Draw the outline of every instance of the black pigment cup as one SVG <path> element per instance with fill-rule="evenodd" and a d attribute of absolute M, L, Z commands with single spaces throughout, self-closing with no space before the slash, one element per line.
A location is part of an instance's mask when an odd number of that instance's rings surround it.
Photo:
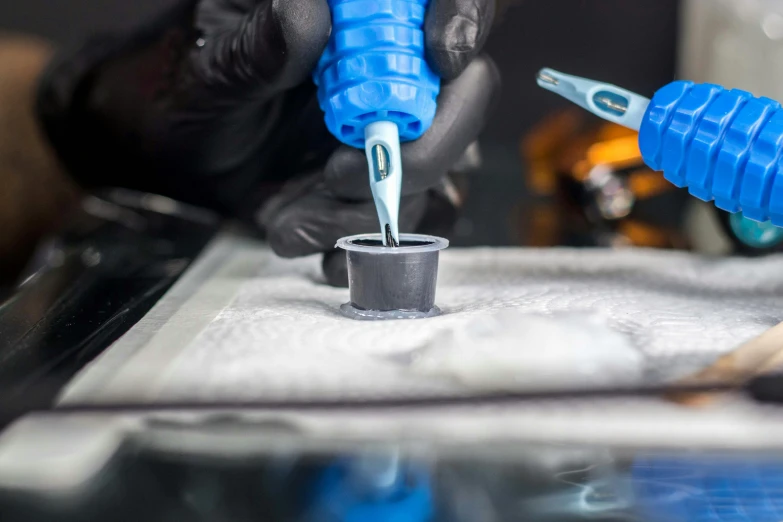
<path fill-rule="evenodd" d="M 348 317 L 362 320 L 413 319 L 437 316 L 441 312 L 434 304 L 438 271 L 439 251 L 449 247 L 446 239 L 426 235 L 400 234 L 400 246 L 392 248 L 383 245 L 380 234 L 365 234 L 340 239 L 336 246 L 346 251 L 350 296 L 350 302 L 342 305 L 341 310 Z"/>

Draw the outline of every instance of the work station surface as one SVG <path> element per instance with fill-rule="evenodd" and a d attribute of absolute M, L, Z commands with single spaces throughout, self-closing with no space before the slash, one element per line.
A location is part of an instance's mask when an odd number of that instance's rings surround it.
<path fill-rule="evenodd" d="M 669 383 L 695 372 L 783 320 L 783 258 L 776 256 L 760 259 L 716 258 L 649 250 L 598 250 L 493 248 L 450 249 L 442 253 L 437 301 L 444 314 L 428 320 L 375 322 L 354 321 L 341 316 L 339 306 L 348 300 L 348 291 L 323 284 L 318 257 L 281 261 L 262 243 L 228 233 L 218 236 L 178 282 L 139 323 L 79 373 L 60 394 L 59 404 L 243 401 L 293 401 L 385 399 L 476 394 L 490 390 L 542 390 Z M 699 411 L 657 399 L 574 400 L 497 405 L 321 411 L 278 408 L 257 414 L 302 423 L 303 432 L 334 438 L 406 438 L 424 436 L 469 442 L 479 438 L 664 445 L 685 443 L 763 447 L 783 444 L 772 432 L 783 427 L 783 417 L 776 410 L 737 400 Z"/>

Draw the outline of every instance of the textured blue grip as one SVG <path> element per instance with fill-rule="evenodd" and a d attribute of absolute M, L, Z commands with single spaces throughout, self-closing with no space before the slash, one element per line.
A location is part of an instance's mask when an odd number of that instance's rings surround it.
<path fill-rule="evenodd" d="M 640 129 L 639 144 L 645 162 L 652 168 L 663 172 L 666 179 L 680 187 L 687 187 L 690 193 L 705 201 L 715 200 L 716 206 L 730 212 L 742 211 L 744 216 L 756 221 L 768 221 L 783 227 L 783 112 L 779 103 L 766 98 L 755 98 L 749 93 L 708 84 L 696 85 L 690 82 L 675 82 L 659 90 L 652 99 Z"/>
<path fill-rule="evenodd" d="M 391 121 L 398 124 L 401 142 L 418 139 L 430 126 L 435 114 L 437 97 L 441 82 L 426 63 L 423 27 L 428 0 L 329 0 L 332 16 L 332 31 L 328 45 L 314 73 L 320 107 L 325 113 L 327 128 L 342 142 L 358 148 L 364 148 L 364 128 L 370 123 L 378 121 Z"/>

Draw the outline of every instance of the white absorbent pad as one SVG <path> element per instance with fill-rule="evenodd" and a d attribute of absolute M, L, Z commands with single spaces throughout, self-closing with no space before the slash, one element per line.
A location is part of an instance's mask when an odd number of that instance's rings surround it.
<path fill-rule="evenodd" d="M 338 307 L 348 300 L 348 290 L 329 287 L 322 282 L 319 257 L 291 260 L 278 259 L 261 243 L 225 235 L 215 241 L 203 256 L 141 322 L 76 377 L 61 398 L 66 402 L 92 401 L 225 400 L 399 396 L 493 389 L 546 388 L 670 381 L 694 372 L 783 319 L 783 257 L 714 259 L 683 253 L 643 250 L 605 250 L 493 248 L 449 249 L 441 254 L 437 302 L 444 315 L 426 320 L 367 322 L 343 318 Z"/>

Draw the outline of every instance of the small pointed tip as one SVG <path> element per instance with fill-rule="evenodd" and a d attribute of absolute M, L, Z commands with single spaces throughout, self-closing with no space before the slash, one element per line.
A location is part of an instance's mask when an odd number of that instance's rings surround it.
<path fill-rule="evenodd" d="M 539 70 L 537 77 L 537 81 L 541 84 L 545 84 L 553 86 L 559 85 L 560 81 L 553 70 L 546 68 Z"/>
<path fill-rule="evenodd" d="M 394 236 L 391 225 L 387 223 L 384 228 L 385 234 L 385 246 L 392 247 L 399 247 L 399 238 Z"/>
<path fill-rule="evenodd" d="M 381 238 L 385 246 L 399 246 L 399 241 L 397 225 L 397 212 L 392 212 L 386 201 L 376 197 L 375 202 L 380 226 Z"/>

